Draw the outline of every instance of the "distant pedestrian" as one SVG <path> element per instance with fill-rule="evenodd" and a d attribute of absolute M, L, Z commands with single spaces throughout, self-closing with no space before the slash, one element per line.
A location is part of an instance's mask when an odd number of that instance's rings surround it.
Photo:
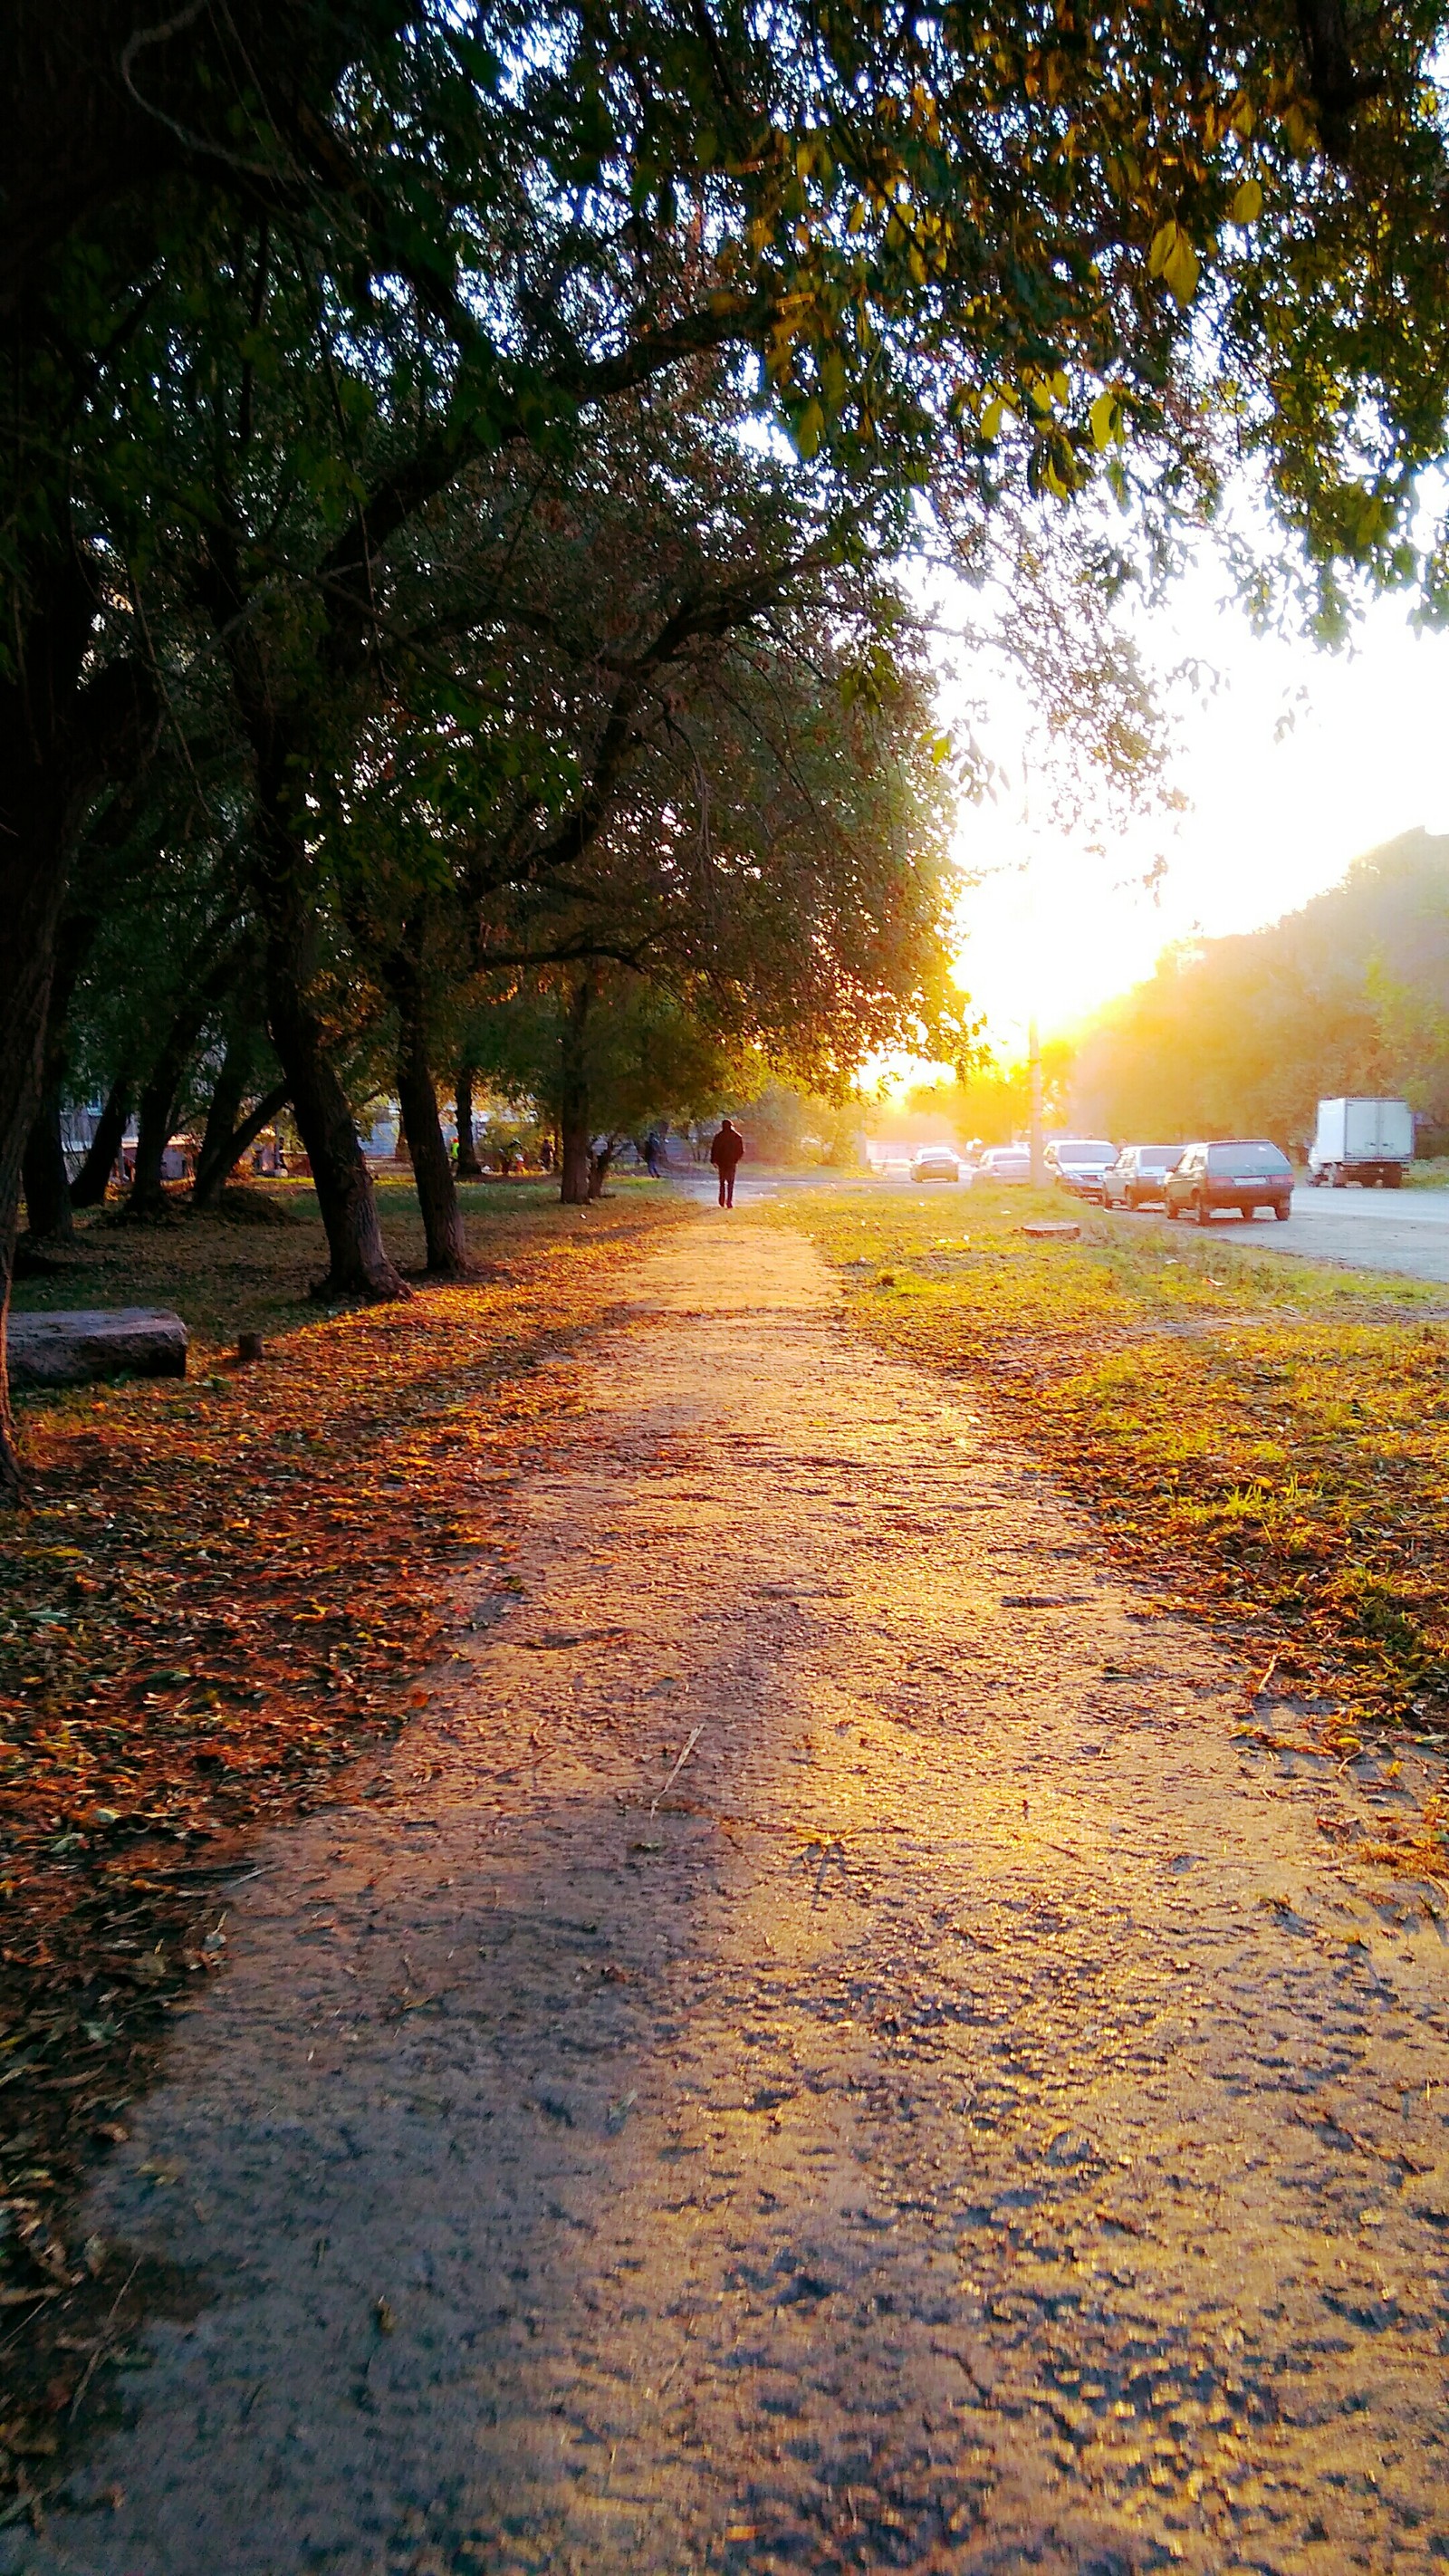
<path fill-rule="evenodd" d="M 662 1176 L 661 1145 L 657 1131 L 650 1129 L 645 1141 L 645 1155 L 646 1167 L 650 1177 L 657 1178 Z"/>
<path fill-rule="evenodd" d="M 710 1160 L 717 1170 L 719 1187 L 718 1203 L 722 1207 L 733 1207 L 736 1172 L 744 1153 L 743 1139 L 726 1116 L 710 1148 Z"/>

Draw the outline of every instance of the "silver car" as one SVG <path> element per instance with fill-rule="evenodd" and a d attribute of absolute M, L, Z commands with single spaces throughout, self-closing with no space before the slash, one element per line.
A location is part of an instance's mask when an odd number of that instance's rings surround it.
<path fill-rule="evenodd" d="M 1136 1209 L 1150 1203 L 1165 1204 L 1166 1176 L 1175 1166 L 1184 1148 L 1177 1145 L 1131 1145 L 1123 1147 L 1116 1161 L 1103 1175 L 1103 1205 L 1109 1207 L 1119 1204 L 1129 1209 Z"/>
<path fill-rule="evenodd" d="M 1106 1139 L 1056 1139 L 1046 1147 L 1046 1162 L 1049 1174 L 1060 1186 L 1085 1199 L 1101 1201 L 1103 1197 L 1104 1174 L 1117 1158 L 1117 1147 Z"/>

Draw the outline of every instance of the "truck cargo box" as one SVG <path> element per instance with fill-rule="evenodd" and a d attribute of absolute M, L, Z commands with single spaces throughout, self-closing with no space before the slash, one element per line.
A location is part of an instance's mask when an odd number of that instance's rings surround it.
<path fill-rule="evenodd" d="M 1366 1185 L 1398 1186 L 1414 1151 L 1414 1115 L 1402 1098 L 1344 1097 L 1319 1101 L 1315 1138 L 1308 1159 L 1314 1184 L 1343 1186 L 1351 1177 Z"/>

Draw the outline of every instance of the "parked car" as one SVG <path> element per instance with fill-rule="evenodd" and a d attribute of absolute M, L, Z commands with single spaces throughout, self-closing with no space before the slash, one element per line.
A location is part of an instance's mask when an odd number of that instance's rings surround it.
<path fill-rule="evenodd" d="M 1031 1177 L 1031 1158 L 1027 1147 L 1013 1146 L 990 1147 L 981 1154 L 977 1166 L 977 1177 L 983 1181 L 1001 1183 L 1028 1183 Z"/>
<path fill-rule="evenodd" d="M 1274 1216 L 1282 1222 L 1289 1217 L 1293 1182 L 1292 1168 L 1285 1154 L 1267 1139 L 1192 1143 L 1185 1148 L 1164 1183 L 1168 1216 L 1192 1215 L 1204 1226 L 1218 1209 L 1237 1211 L 1247 1220 L 1261 1207 L 1271 1207 Z"/>
<path fill-rule="evenodd" d="M 920 1149 L 913 1158 L 910 1169 L 910 1177 L 913 1182 L 936 1181 L 958 1182 L 962 1177 L 962 1168 L 954 1152 L 943 1146 L 927 1146 Z"/>
<path fill-rule="evenodd" d="M 1117 1147 L 1109 1141 L 1101 1139 L 1056 1139 L 1047 1146 L 1045 1158 L 1049 1174 L 1060 1186 L 1083 1198 L 1100 1201 L 1103 1194 L 1103 1175 L 1117 1157 Z"/>
<path fill-rule="evenodd" d="M 1177 1145 L 1130 1145 L 1122 1148 L 1116 1160 L 1103 1175 L 1102 1204 L 1108 1208 L 1119 1204 L 1129 1209 L 1164 1201 L 1166 1176 L 1174 1168 L 1183 1149 Z"/>
<path fill-rule="evenodd" d="M 1414 1116 L 1406 1101 L 1396 1098 L 1353 1097 L 1319 1100 L 1315 1135 L 1308 1157 L 1312 1185 L 1342 1187 L 1352 1178 L 1365 1186 L 1400 1187 L 1406 1165 L 1413 1160 L 1415 1144 Z"/>

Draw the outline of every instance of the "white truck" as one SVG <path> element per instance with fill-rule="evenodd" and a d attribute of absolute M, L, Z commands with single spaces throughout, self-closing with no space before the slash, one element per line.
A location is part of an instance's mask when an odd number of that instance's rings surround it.
<path fill-rule="evenodd" d="M 1318 1102 L 1316 1134 L 1308 1156 L 1312 1186 L 1344 1187 L 1351 1178 L 1366 1186 L 1399 1187 L 1414 1152 L 1414 1119 L 1404 1099 L 1360 1098 L 1325 1099 Z"/>

